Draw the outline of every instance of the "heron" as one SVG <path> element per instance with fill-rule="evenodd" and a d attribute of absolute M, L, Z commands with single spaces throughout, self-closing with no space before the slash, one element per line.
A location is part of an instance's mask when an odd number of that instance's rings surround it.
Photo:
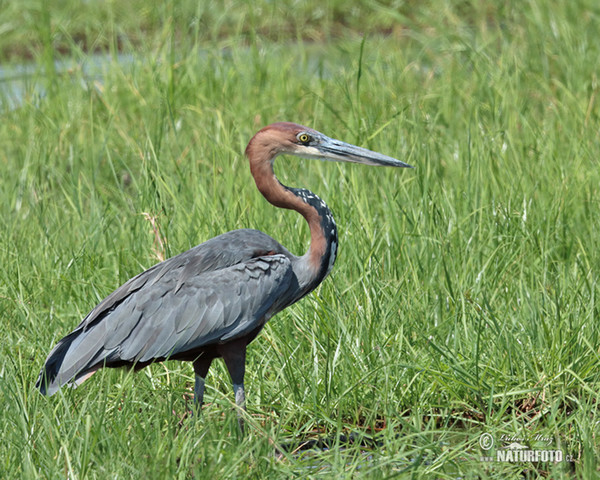
<path fill-rule="evenodd" d="M 264 127 L 252 137 L 245 151 L 258 191 L 275 207 L 294 210 L 304 216 L 310 231 L 310 246 L 304 255 L 296 256 L 267 234 L 253 229 L 241 229 L 222 234 L 152 267 L 127 281 L 95 306 L 74 330 L 59 341 L 49 354 L 35 384 L 44 395 L 52 395 L 66 384 L 77 386 L 103 367 L 129 367 L 138 370 L 154 362 L 177 360 L 192 362 L 195 376 L 194 403 L 197 410 L 202 406 L 207 373 L 214 359 L 222 357 L 231 377 L 240 426 L 243 430 L 242 410 L 246 408 L 244 382 L 246 349 L 272 316 L 308 295 L 328 276 L 335 262 L 338 248 L 337 226 L 326 203 L 308 189 L 287 187 L 276 178 L 273 167 L 275 158 L 283 155 L 342 162 L 351 162 L 375 166 L 413 167 L 394 158 L 331 138 L 311 128 L 288 122 L 279 122 Z"/>

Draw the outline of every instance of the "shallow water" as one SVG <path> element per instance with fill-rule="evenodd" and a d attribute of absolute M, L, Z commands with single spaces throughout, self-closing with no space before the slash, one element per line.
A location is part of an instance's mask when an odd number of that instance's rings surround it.
<path fill-rule="evenodd" d="M 25 103 L 31 103 L 36 104 L 46 96 L 48 77 L 46 70 L 40 63 L 31 62 L 21 64 L 7 65 L 0 65 L 0 110 L 5 112 L 17 109 Z M 132 65 L 135 59 L 133 55 L 120 54 L 115 57 L 109 54 L 93 54 L 80 61 L 72 58 L 58 60 L 54 62 L 54 75 L 69 75 L 79 79 L 82 88 L 88 89 L 86 81 L 100 81 L 108 64 L 115 62 L 122 66 Z"/>
<path fill-rule="evenodd" d="M 116 63 L 121 69 L 133 71 L 135 65 L 151 60 L 150 53 L 140 55 L 124 54 L 113 55 L 107 53 L 84 55 L 81 59 L 71 58 L 62 59 L 54 61 L 54 73 L 48 74 L 42 62 L 27 62 L 11 65 L 0 65 L 0 111 L 5 112 L 16 109 L 26 103 L 38 104 L 46 95 L 51 76 L 72 76 L 75 85 L 79 84 L 84 89 L 88 89 L 90 83 L 101 82 L 108 68 Z M 261 55 L 281 55 L 282 50 L 286 52 L 286 56 L 293 55 L 298 57 L 297 68 L 314 74 L 322 78 L 329 78 L 341 65 L 331 46 L 315 43 L 292 43 L 260 49 Z M 220 50 L 200 50 L 198 54 L 200 59 L 215 55 L 229 61 L 233 56 L 232 49 L 225 48 Z M 248 53 L 253 47 L 240 47 L 241 53 Z"/>

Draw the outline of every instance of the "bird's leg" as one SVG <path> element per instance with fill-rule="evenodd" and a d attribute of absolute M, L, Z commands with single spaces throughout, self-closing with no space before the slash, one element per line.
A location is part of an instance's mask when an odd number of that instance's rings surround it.
<path fill-rule="evenodd" d="M 199 376 L 200 375 L 195 375 L 194 397 L 194 401 L 195 407 L 198 410 L 202 407 L 205 388 L 205 377 Z"/>
<path fill-rule="evenodd" d="M 237 412 L 238 418 L 238 423 L 241 431 L 244 432 L 244 422 L 242 410 L 246 410 L 244 386 L 245 363 L 246 351 L 246 343 L 243 339 L 239 341 L 230 343 L 223 350 L 222 355 L 232 379 L 236 405 L 238 408 Z"/>
<path fill-rule="evenodd" d="M 195 373 L 194 402 L 195 409 L 199 412 L 202 406 L 205 387 L 205 379 L 211 364 L 213 358 L 202 355 L 192 363 L 193 365 Z"/>

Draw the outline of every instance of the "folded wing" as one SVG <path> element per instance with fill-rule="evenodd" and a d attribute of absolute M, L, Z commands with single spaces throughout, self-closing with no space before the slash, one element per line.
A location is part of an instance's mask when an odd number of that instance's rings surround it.
<path fill-rule="evenodd" d="M 261 249 L 252 247 L 245 235 L 245 244 L 234 254 L 210 262 L 194 260 L 200 252 L 191 253 L 194 249 L 155 266 L 132 279 L 103 300 L 82 322 L 75 330 L 60 341 L 49 355 L 38 379 L 38 386 L 44 394 L 52 395 L 65 383 L 81 383 L 100 367 L 126 365 L 141 366 L 159 360 L 190 354 L 210 345 L 224 343 L 258 331 L 270 317 L 287 305 L 287 300 L 295 279 L 287 253 L 275 253 L 276 242 L 260 232 L 250 231 L 260 235 Z M 267 254 L 246 258 L 263 252 L 265 241 L 274 242 Z M 229 240 L 225 234 L 220 242 Z"/>

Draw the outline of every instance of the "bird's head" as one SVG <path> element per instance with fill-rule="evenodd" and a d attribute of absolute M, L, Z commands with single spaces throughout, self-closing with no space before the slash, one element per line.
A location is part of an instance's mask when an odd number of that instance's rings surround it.
<path fill-rule="evenodd" d="M 252 138 L 246 149 L 246 155 L 250 158 L 251 166 L 255 162 L 269 162 L 271 165 L 275 157 L 281 154 L 288 154 L 311 159 L 358 163 L 375 166 L 387 166 L 411 168 L 411 166 L 394 158 L 357 146 L 333 139 L 313 129 L 288 122 L 278 122 L 263 128 Z"/>

